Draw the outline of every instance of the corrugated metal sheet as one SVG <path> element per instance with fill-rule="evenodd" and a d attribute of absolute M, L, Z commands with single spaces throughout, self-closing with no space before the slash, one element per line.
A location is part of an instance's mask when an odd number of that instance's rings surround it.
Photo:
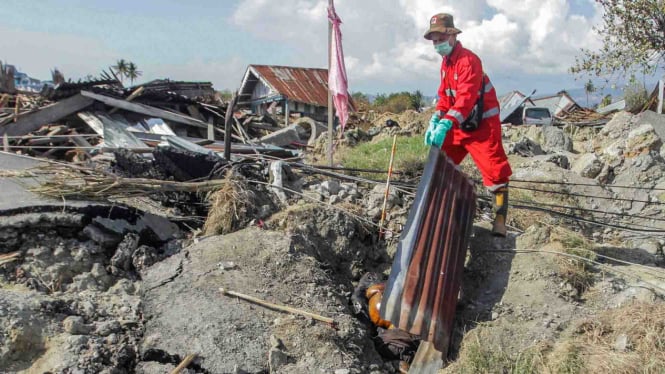
<path fill-rule="evenodd" d="M 390 321 L 397 327 L 416 335 L 429 342 L 440 352 L 448 353 L 461 278 L 468 241 L 472 228 L 476 204 L 476 197 L 473 184 L 439 149 L 432 147 L 427 164 L 405 227 L 402 233 L 383 299 L 381 313 L 382 318 Z"/>
<path fill-rule="evenodd" d="M 290 100 L 318 106 L 327 107 L 328 83 L 328 73 L 327 69 L 276 66 L 256 65 L 250 65 L 250 68 L 255 70 L 276 92 L 286 97 Z"/>

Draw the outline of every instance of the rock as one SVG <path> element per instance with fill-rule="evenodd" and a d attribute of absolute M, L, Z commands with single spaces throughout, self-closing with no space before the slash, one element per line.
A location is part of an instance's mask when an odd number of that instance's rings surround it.
<path fill-rule="evenodd" d="M 294 142 L 300 142 L 300 137 L 297 129 L 298 125 L 290 125 L 290 126 L 274 132 L 263 137 L 259 140 L 262 143 L 274 145 L 280 147 L 284 146 L 289 145 Z"/>
<path fill-rule="evenodd" d="M 603 163 L 598 159 L 596 155 L 592 153 L 587 153 L 589 154 L 584 154 L 573 163 L 571 170 L 579 174 L 580 176 L 588 178 L 596 178 L 600 173 L 603 169 Z"/>
<path fill-rule="evenodd" d="M 644 124 L 630 131 L 626 140 L 626 149 L 625 151 L 626 157 L 634 157 L 641 154 L 653 151 L 658 153 L 663 143 L 656 133 L 652 125 L 648 124 Z"/>
<path fill-rule="evenodd" d="M 159 257 L 155 248 L 146 245 L 142 245 L 136 249 L 132 255 L 132 263 L 135 269 L 139 271 L 154 264 L 159 261 Z"/>
<path fill-rule="evenodd" d="M 341 188 L 339 181 L 332 180 L 330 181 L 326 181 L 322 183 L 321 184 L 321 190 L 322 194 L 326 197 L 333 195 L 337 195 Z"/>
<path fill-rule="evenodd" d="M 500 316 L 498 312 L 492 312 L 491 316 L 491 320 L 493 320 L 493 321 L 499 318 L 499 316 Z"/>
<path fill-rule="evenodd" d="M 85 324 L 83 318 L 78 316 L 69 316 L 63 320 L 63 327 L 66 332 L 72 335 L 88 335 L 92 330 L 92 326 Z"/>
<path fill-rule="evenodd" d="M 269 352 L 268 362 L 269 366 L 269 373 L 276 373 L 282 367 L 288 363 L 288 355 L 281 350 L 277 348 L 271 348 Z"/>
<path fill-rule="evenodd" d="M 95 324 L 95 332 L 97 335 L 105 337 L 110 335 L 113 333 L 117 333 L 121 331 L 121 327 L 120 323 L 116 320 L 110 320 L 112 321 L 107 321 Z"/>
<path fill-rule="evenodd" d="M 565 134 L 562 129 L 554 126 L 541 126 L 543 139 L 541 143 L 545 151 L 551 152 L 558 151 L 573 152 L 573 143 L 569 135 Z"/>
<path fill-rule="evenodd" d="M 348 369 L 338 369 L 334 371 L 334 374 L 350 374 L 350 370 Z"/>
<path fill-rule="evenodd" d="M 132 257 L 135 251 L 138 247 L 139 235 L 131 233 L 126 235 L 122 242 L 119 245 L 115 253 L 111 259 L 111 274 L 118 276 L 124 275 L 127 272 L 131 271 L 133 266 L 133 258 Z"/>
<path fill-rule="evenodd" d="M 614 350 L 615 350 L 619 352 L 626 352 L 628 349 L 630 345 L 628 336 L 625 334 L 621 334 L 617 336 L 617 337 L 614 344 Z"/>
<path fill-rule="evenodd" d="M 89 224 L 83 229 L 82 233 L 84 237 L 89 239 L 101 246 L 102 248 L 107 249 L 115 248 L 122 240 L 122 236 L 109 233 L 105 232 L 94 224 Z"/>
<path fill-rule="evenodd" d="M 635 122 L 635 126 L 640 126 L 646 124 L 648 124 L 652 126 L 660 139 L 665 141 L 665 115 L 661 114 L 648 110 L 634 116 L 633 121 Z"/>
<path fill-rule="evenodd" d="M 543 155 L 545 153 L 540 145 L 527 137 L 523 137 L 518 141 L 509 145 L 507 153 L 510 154 L 517 154 L 526 157 L 530 157 L 538 155 Z"/>
<path fill-rule="evenodd" d="M 380 210 L 382 210 L 385 193 L 385 185 L 376 185 L 370 193 L 368 198 L 366 204 L 368 210 L 373 210 L 377 208 Z M 388 195 L 386 207 L 387 210 L 391 209 L 393 206 L 400 205 L 402 202 L 396 189 L 391 188 Z"/>

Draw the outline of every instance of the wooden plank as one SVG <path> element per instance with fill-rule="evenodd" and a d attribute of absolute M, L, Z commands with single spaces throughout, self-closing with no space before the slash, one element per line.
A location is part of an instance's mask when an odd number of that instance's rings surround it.
<path fill-rule="evenodd" d="M 236 105 L 238 98 L 237 93 L 239 92 L 235 91 L 233 96 L 227 108 L 225 119 L 225 127 L 224 131 L 225 135 L 224 142 L 224 159 L 230 162 L 231 148 L 231 140 L 233 117 L 234 109 Z"/>
<path fill-rule="evenodd" d="M 163 119 L 200 128 L 207 129 L 208 125 L 204 122 L 187 116 L 138 103 L 134 103 L 123 100 L 117 99 L 87 91 L 81 91 L 81 95 L 101 102 L 107 105 L 129 111 Z"/>
<path fill-rule="evenodd" d="M 95 101 L 90 98 L 84 97 L 81 95 L 77 95 L 58 102 L 52 105 L 46 107 L 38 111 L 19 116 L 16 122 L 12 123 L 0 128 L 0 135 L 5 134 L 10 136 L 23 135 L 27 134 L 38 129 L 44 125 L 55 122 L 89 106 Z"/>
<path fill-rule="evenodd" d="M 144 90 L 144 88 L 145 87 L 141 86 L 134 91 L 124 100 L 129 102 L 133 100 L 142 94 Z M 112 114 L 116 112 L 119 108 L 115 108 L 110 111 L 109 110 L 109 114 Z"/>

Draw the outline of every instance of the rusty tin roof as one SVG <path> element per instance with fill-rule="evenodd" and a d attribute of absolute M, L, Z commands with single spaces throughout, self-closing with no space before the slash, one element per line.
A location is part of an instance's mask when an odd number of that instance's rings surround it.
<path fill-rule="evenodd" d="M 381 316 L 399 328 L 419 336 L 424 340 L 431 343 L 445 358 L 450 342 L 464 261 L 476 206 L 476 196 L 473 184 L 439 149 L 433 146 L 404 230 L 401 235 L 382 303 Z"/>
<path fill-rule="evenodd" d="M 328 73 L 327 69 L 278 66 L 256 65 L 251 65 L 248 67 L 259 74 L 275 91 L 291 100 L 308 104 L 327 107 L 328 83 Z"/>

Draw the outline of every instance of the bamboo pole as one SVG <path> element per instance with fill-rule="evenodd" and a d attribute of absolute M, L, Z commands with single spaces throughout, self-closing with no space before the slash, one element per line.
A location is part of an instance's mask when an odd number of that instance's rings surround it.
<path fill-rule="evenodd" d="M 391 177 L 393 170 L 393 165 L 396 146 L 397 135 L 394 135 L 389 165 L 385 191 L 383 204 L 381 218 L 379 226 L 379 238 L 381 238 L 383 234 L 383 226 L 386 214 L 387 199 L 388 199 L 390 188 L 390 183 Z"/>
<path fill-rule="evenodd" d="M 247 301 L 272 309 L 279 311 L 287 312 L 293 314 L 301 315 L 307 317 L 323 322 L 330 324 L 331 326 L 335 326 L 336 322 L 331 318 L 325 317 L 312 313 L 287 306 L 283 306 L 275 304 L 250 296 L 240 293 L 220 288 L 220 292 L 225 295 L 230 296 L 234 296 L 246 301 Z"/>
<path fill-rule="evenodd" d="M 328 132 L 327 136 L 328 140 L 328 150 L 327 148 L 329 166 L 333 166 L 333 100 L 331 90 L 328 84 L 328 124 L 327 122 Z M 328 26 L 329 24 L 328 31 L 328 83 L 330 82 L 330 73 L 332 54 L 331 48 L 332 30 L 332 23 L 329 19 Z M 328 9 L 332 8 L 333 0 L 328 0 Z"/>
<path fill-rule="evenodd" d="M 195 359 L 197 355 L 195 354 L 190 354 L 185 357 L 185 359 L 169 374 L 178 374 L 190 364 Z"/>

